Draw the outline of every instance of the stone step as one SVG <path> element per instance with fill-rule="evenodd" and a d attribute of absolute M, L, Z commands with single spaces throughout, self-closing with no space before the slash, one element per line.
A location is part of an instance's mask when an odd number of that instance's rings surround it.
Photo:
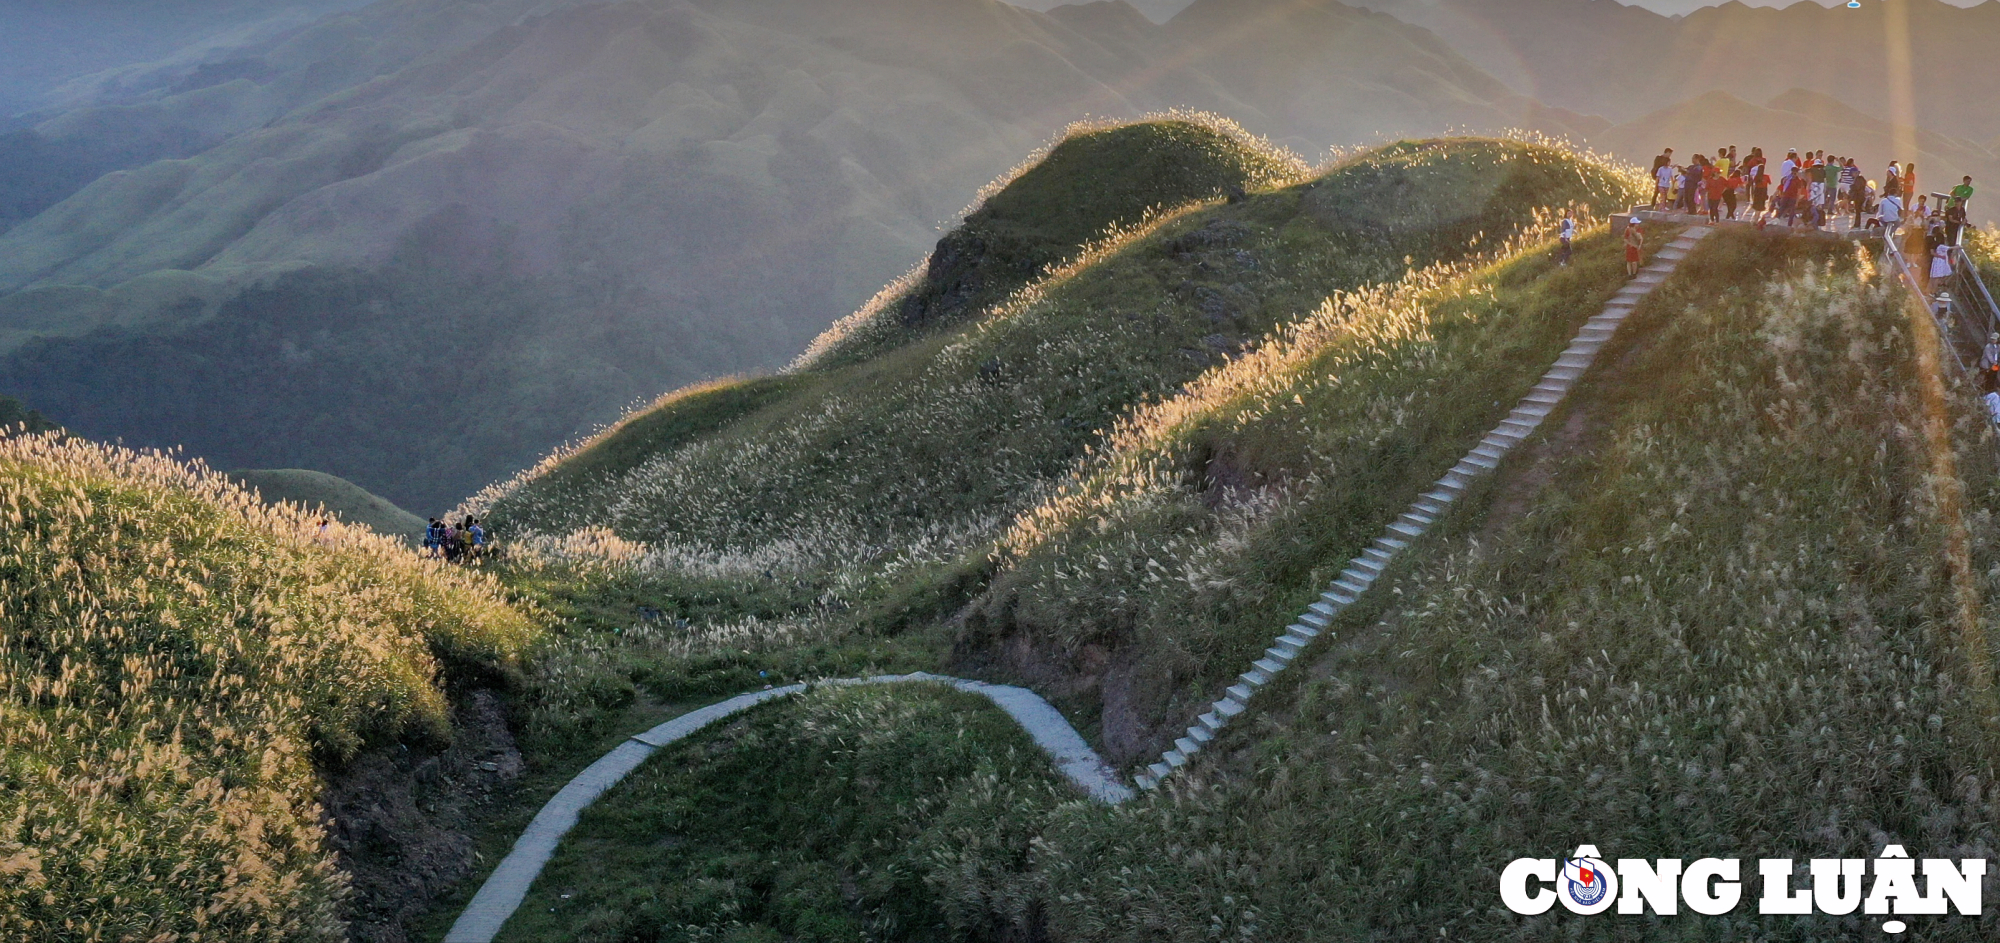
<path fill-rule="evenodd" d="M 1543 379 L 1534 386 L 1531 391 L 1535 393 L 1545 393 L 1560 397 L 1565 396 L 1572 385 L 1568 382 L 1556 380 Z"/>
<path fill-rule="evenodd" d="M 1373 545 L 1393 551 L 1399 551 L 1408 546 L 1408 542 L 1397 538 L 1390 537 L 1386 537 L 1377 538 Z"/>
<path fill-rule="evenodd" d="M 1183 737 L 1175 741 L 1176 750 L 1186 757 L 1191 757 L 1200 751 L 1201 743 L 1190 737 Z"/>
<path fill-rule="evenodd" d="M 1558 367 L 1588 367 L 1594 362 L 1594 354 L 1570 353 L 1566 352 L 1554 363 Z"/>
<path fill-rule="evenodd" d="M 1412 510 L 1424 513 L 1434 519 L 1443 514 L 1446 508 L 1444 504 L 1421 497 L 1412 505 Z"/>
<path fill-rule="evenodd" d="M 1286 662 L 1281 662 L 1271 658 L 1264 658 L 1252 663 L 1255 669 L 1264 673 L 1266 684 L 1273 677 L 1282 672 L 1286 666 Z"/>
<path fill-rule="evenodd" d="M 1240 680 L 1254 688 L 1260 688 L 1271 680 L 1271 673 L 1258 667 L 1253 663 L 1253 669 L 1245 672 L 1238 676 Z"/>
<path fill-rule="evenodd" d="M 1505 456 L 1508 450 L 1504 448 L 1482 444 L 1468 454 L 1496 460 Z"/>
<path fill-rule="evenodd" d="M 1266 651 L 1273 652 L 1282 649 L 1288 653 L 1287 657 L 1294 658 L 1299 654 L 1309 645 L 1311 640 L 1287 634 L 1278 638 L 1273 648 Z"/>
<path fill-rule="evenodd" d="M 1294 623 L 1288 627 L 1284 638 L 1298 639 L 1302 642 L 1309 642 L 1320 635 L 1321 631 L 1300 623 Z"/>
<path fill-rule="evenodd" d="M 1387 562 L 1363 556 L 1352 561 L 1350 570 L 1358 569 L 1367 571 L 1372 575 L 1378 575 L 1386 569 Z"/>
<path fill-rule="evenodd" d="M 1431 501 L 1441 505 L 1447 505 L 1454 502 L 1462 492 L 1462 488 L 1449 488 L 1441 487 L 1436 490 L 1427 493 L 1422 496 L 1423 500 Z"/>
<path fill-rule="evenodd" d="M 1323 600 L 1308 605 L 1306 613 L 1301 615 L 1301 620 L 1309 624 L 1318 623 L 1314 628 L 1323 628 L 1333 617 L 1337 616 L 1344 603 L 1336 601 Z"/>
<path fill-rule="evenodd" d="M 1221 730 L 1227 723 L 1226 719 L 1213 711 L 1200 715 L 1197 722 L 1212 734 Z"/>
<path fill-rule="evenodd" d="M 1538 405 L 1544 405 L 1552 407 L 1562 401 L 1563 396 L 1553 392 L 1533 390 L 1521 402 Z"/>
<path fill-rule="evenodd" d="M 1366 591 L 1373 580 L 1356 580 L 1344 576 L 1332 584 L 1332 591 L 1338 591 L 1352 595 L 1357 598 Z"/>
<path fill-rule="evenodd" d="M 1148 767 L 1154 785 L 1157 785 L 1158 781 L 1169 775 L 1172 771 L 1172 767 L 1163 762 L 1157 762 Z"/>
<path fill-rule="evenodd" d="M 1212 705 L 1214 713 L 1225 721 L 1241 714 L 1246 708 L 1246 701 L 1236 698 L 1232 692 L 1231 696 L 1217 701 Z"/>
<path fill-rule="evenodd" d="M 1254 687 L 1244 684 L 1237 684 L 1227 689 L 1226 693 L 1238 703 L 1247 704 L 1254 692 Z"/>
<path fill-rule="evenodd" d="M 1584 371 L 1579 368 L 1558 366 L 1552 369 L 1545 375 L 1545 379 L 1562 380 L 1574 380 L 1580 377 Z"/>
<path fill-rule="evenodd" d="M 1266 649 L 1264 653 L 1268 659 L 1276 662 L 1283 666 L 1288 666 L 1297 655 L 1298 649 L 1275 644 L 1271 647 Z"/>
<path fill-rule="evenodd" d="M 1385 564 L 1389 561 L 1393 559 L 1393 554 L 1377 548 L 1371 547 L 1363 551 L 1362 556 Z"/>
<path fill-rule="evenodd" d="M 1469 464 L 1485 470 L 1491 470 L 1497 467 L 1498 461 L 1474 455 L 1468 455 L 1462 461 L 1463 464 Z"/>
<path fill-rule="evenodd" d="M 1163 760 L 1170 768 L 1177 769 L 1185 765 L 1187 761 L 1187 755 L 1178 749 L 1169 751 L 1163 754 Z"/>
<path fill-rule="evenodd" d="M 1189 728 L 1187 732 L 1187 739 L 1191 740 L 1198 745 L 1205 746 L 1213 740 L 1215 736 L 1214 732 L 1201 725 L 1196 725 Z"/>
<path fill-rule="evenodd" d="M 1422 536 L 1424 532 L 1422 528 L 1400 523 L 1391 523 L 1387 529 L 1403 537 L 1413 539 Z"/>
<path fill-rule="evenodd" d="M 1355 563 L 1351 564 L 1340 574 L 1342 578 L 1361 582 L 1365 584 L 1371 584 L 1379 575 L 1382 569 L 1365 567 Z"/>

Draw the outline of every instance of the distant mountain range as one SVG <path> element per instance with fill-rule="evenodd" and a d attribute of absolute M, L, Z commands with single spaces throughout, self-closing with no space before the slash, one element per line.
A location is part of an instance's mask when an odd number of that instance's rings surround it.
<path fill-rule="evenodd" d="M 413 509 L 437 508 L 649 394 L 708 375 L 773 367 L 920 257 L 977 190 L 1071 120 L 1186 106 L 1220 111 L 1306 152 L 1380 136 L 1528 124 L 1569 132 L 1568 118 L 1516 94 L 1421 29 L 1327 0 L 1202 0 L 1164 26 L 1117 2 L 1033 12 L 992 0 L 655 0 L 621 3 L 393 0 L 324 19 L 220 60 L 128 68 L 90 104 L 39 121 L 19 148 L 71 148 L 119 166 L 0 234 L 0 385 L 85 435 L 188 448 L 225 467 L 308 467 L 341 475 Z"/>
<path fill-rule="evenodd" d="M 1640 162 L 1663 146 L 1836 147 L 1880 166 L 1892 155 L 1923 162 L 1933 179 L 2000 171 L 1987 142 L 2000 135 L 2000 111 L 1982 107 L 1987 40 L 2000 36 L 2000 3 L 1962 10 L 1937 0 L 1874 0 L 1863 10 L 1715 8 L 1676 19 L 1606 0 L 1370 0 L 1377 13 L 1329 0 L 1109 0 L 1037 11 L 992 0 L 410 0 L 193 3 L 80 4 L 77 18 L 34 0 L 0 0 L 0 48 L 88 23 L 122 24 L 123 47 L 0 63 L 0 86 L 39 104 L 0 136 L 0 393 L 14 394 L 82 435 L 188 448 L 222 467 L 302 467 L 338 474 L 415 510 L 439 508 L 658 391 L 710 376 L 773 368 L 920 258 L 977 191 L 1073 119 L 1185 107 L 1217 111 L 1304 154 L 1404 135 L 1518 126 L 1557 133 Z M 1908 23 L 1911 95 L 1898 97 L 1883 39 Z"/>
<path fill-rule="evenodd" d="M 1436 33 L 1456 51 L 1515 90 L 1553 106 L 1624 121 L 1718 90 L 1756 102 L 1792 88 L 1812 89 L 1864 113 L 1990 146 L 2000 134 L 2000 112 L 1984 101 L 1994 86 L 1992 47 L 2000 38 L 2000 2 L 1963 7 L 1939 0 L 1867 0 L 1858 10 L 1803 1 L 1780 9 L 1728 3 L 1673 17 L 1610 0 L 1355 0 Z"/>

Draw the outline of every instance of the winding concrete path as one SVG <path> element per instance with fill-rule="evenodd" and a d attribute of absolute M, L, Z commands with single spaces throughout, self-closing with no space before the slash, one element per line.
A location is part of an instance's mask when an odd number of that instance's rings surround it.
<path fill-rule="evenodd" d="M 658 749 L 759 704 L 805 691 L 810 685 L 796 684 L 744 694 L 682 715 L 627 740 L 577 775 L 542 808 L 446 935 L 444 943 L 490 943 L 518 907 L 565 834 L 578 822 L 580 812 L 651 756 Z M 1094 799 L 1110 804 L 1122 803 L 1135 795 L 1055 708 L 1028 689 L 920 673 L 904 675 L 822 681 L 819 685 L 842 686 L 929 682 L 945 684 L 986 697 L 1015 720 L 1051 758 L 1066 777 Z"/>
<path fill-rule="evenodd" d="M 1705 225 L 1687 229 L 1665 247 L 1586 324 L 1554 364 L 1511 413 L 1406 512 L 1386 527 L 1388 531 L 1349 565 L 1332 584 L 1225 693 L 1164 755 L 1136 780 L 1142 789 L 1153 789 L 1211 742 L 1235 717 L 1243 713 L 1255 692 L 1279 675 L 1326 630 L 1336 616 L 1368 590 L 1406 546 L 1423 536 L 1472 481 L 1497 469 L 1502 459 L 1560 405 L 1636 305 L 1669 277 L 1698 242 L 1714 231 Z"/>

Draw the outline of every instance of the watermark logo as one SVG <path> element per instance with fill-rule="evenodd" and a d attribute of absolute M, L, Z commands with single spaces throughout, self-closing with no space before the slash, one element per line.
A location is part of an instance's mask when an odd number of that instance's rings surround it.
<path fill-rule="evenodd" d="M 1502 872 L 1500 892 L 1503 904 L 1518 915 L 1543 915 L 1560 903 L 1565 910 L 1582 915 L 1603 914 L 1615 906 L 1620 915 L 1677 915 L 1683 906 L 1692 913 L 1711 916 L 1731 913 L 1744 901 L 1744 863 L 1737 859 L 1618 859 L 1614 868 L 1593 845 L 1585 844 L 1566 859 L 1516 859 Z M 1901 845 L 1888 845 L 1876 859 L 1815 859 L 1796 867 L 1793 858 L 1759 858 L 1755 867 L 1761 887 L 1757 913 L 1767 915 L 1852 914 L 1858 911 L 1871 916 L 1947 915 L 1980 916 L 1982 880 L 1988 868 L 1986 859 L 1911 859 Z M 1907 923 L 1891 918 L 1881 925 L 1890 934 L 1905 932 Z"/>
<path fill-rule="evenodd" d="M 1562 884 L 1566 907 L 1574 912 L 1586 914 L 1599 913 L 1610 907 L 1615 897 L 1617 879 L 1610 865 L 1593 856 L 1597 853 L 1592 845 L 1578 848 L 1577 857 L 1565 860 L 1562 867 Z"/>

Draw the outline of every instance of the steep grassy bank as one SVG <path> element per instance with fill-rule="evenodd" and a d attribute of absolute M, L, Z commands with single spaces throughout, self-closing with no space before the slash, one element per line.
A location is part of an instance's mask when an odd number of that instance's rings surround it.
<path fill-rule="evenodd" d="M 1002 545 L 1000 573 L 967 614 L 958 658 L 1033 680 L 1094 726 L 1116 762 L 1142 758 L 1172 739 L 1339 570 L 1512 408 L 1589 316 L 1626 281 L 1621 246 L 1602 232 L 1580 241 L 1573 267 L 1561 268 L 1533 242 L 1486 268 L 1425 271 L 1398 285 L 1338 298 L 1258 352 L 1204 377 L 1179 396 L 1135 413 L 1055 496 L 1016 520 Z"/>
<path fill-rule="evenodd" d="M 1818 247 L 1723 234 L 1704 245 L 1626 327 L 1625 340 L 1530 449 L 1514 458 L 1479 503 L 1465 506 L 1401 579 L 1342 620 L 1291 685 L 1277 687 L 1218 755 L 1163 796 L 1104 817 L 1062 816 L 1043 834 L 1035 869 L 1061 936 L 1097 940 L 1194 940 L 1241 934 L 1270 940 L 1639 938 L 1812 940 L 1850 937 L 1873 928 L 1863 917 L 1570 920 L 1507 915 L 1494 889 L 1500 867 L 1521 854 L 1557 854 L 1587 839 L 1613 857 L 1867 857 L 1896 842 L 1916 857 L 1988 857 L 1994 852 L 1994 700 L 1985 674 L 1996 541 L 1991 434 L 1954 399 L 1927 400 L 1920 364 L 1926 332 L 1895 291 Z M 1991 920 L 1924 921 L 1926 939 L 1985 939 Z"/>
<path fill-rule="evenodd" d="M 302 512 L 266 506 L 221 477 L 171 458 L 45 436 L 0 437 L 0 758 L 0 937 L 52 941 L 116 939 L 342 940 L 346 888 L 318 806 L 329 777 L 366 749 L 399 743 L 433 746 L 451 737 L 449 692 L 511 673 L 533 634 L 528 620 L 502 602 L 493 582 L 423 562 L 385 538 L 337 525 L 322 539 Z"/>

